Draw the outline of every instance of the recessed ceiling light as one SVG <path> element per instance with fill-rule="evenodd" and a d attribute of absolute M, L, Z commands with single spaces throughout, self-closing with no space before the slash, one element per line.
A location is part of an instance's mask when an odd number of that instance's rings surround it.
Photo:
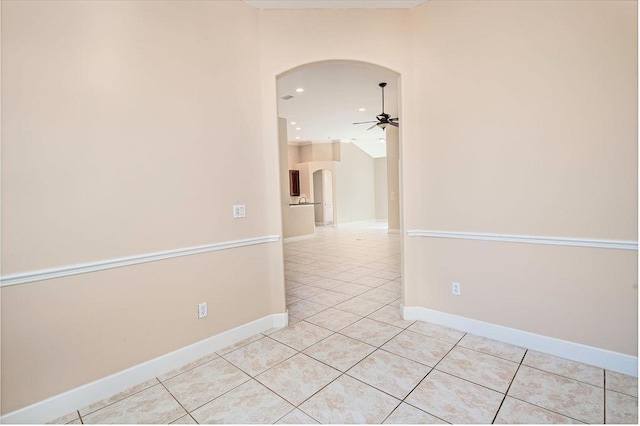
<path fill-rule="evenodd" d="M 297 136 L 296 138 L 295 136 L 295 139 L 299 139 L 301 138 Z"/>
<path fill-rule="evenodd" d="M 301 130 L 301 127 L 296 127 L 296 130 Z"/>
<path fill-rule="evenodd" d="M 298 88 L 297 87 L 296 92 L 300 93 L 304 91 L 304 89 L 302 88 Z"/>
<path fill-rule="evenodd" d="M 352 141 L 356 141 L 358 139 L 356 138 L 351 138 Z"/>
<path fill-rule="evenodd" d="M 297 122 L 293 121 L 289 123 L 292 125 L 295 125 L 296 123 Z"/>
<path fill-rule="evenodd" d="M 348 143 L 349 141 L 350 140 L 346 139 L 342 138 L 344 139 L 340 139 L 340 142 L 343 143 Z"/>
<path fill-rule="evenodd" d="M 386 142 L 385 138 L 381 138 L 383 137 L 379 138 L 379 142 L 381 143 L 385 143 Z"/>
<path fill-rule="evenodd" d="M 367 110 L 364 108 L 360 108 L 357 110 L 362 112 Z"/>

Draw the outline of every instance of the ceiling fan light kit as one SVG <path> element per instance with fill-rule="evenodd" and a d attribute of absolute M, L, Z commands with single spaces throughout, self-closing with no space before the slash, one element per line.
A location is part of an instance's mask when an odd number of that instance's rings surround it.
<path fill-rule="evenodd" d="M 355 125 L 362 124 L 375 123 L 366 130 L 370 130 L 377 126 L 381 128 L 383 131 L 390 125 L 395 127 L 399 127 L 398 118 L 391 118 L 390 115 L 384 112 L 384 88 L 387 84 L 386 82 L 382 82 L 378 84 L 381 89 L 382 95 L 382 113 L 376 116 L 377 121 L 372 121 L 352 123 Z"/>

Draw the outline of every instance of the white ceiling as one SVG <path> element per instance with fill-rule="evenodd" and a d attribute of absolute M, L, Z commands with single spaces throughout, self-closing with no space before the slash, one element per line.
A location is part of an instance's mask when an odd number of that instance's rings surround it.
<path fill-rule="evenodd" d="M 352 142 L 374 158 L 386 157 L 386 144 L 379 141 L 385 134 L 383 130 L 377 127 L 367 131 L 372 124 L 352 125 L 355 122 L 376 120 L 375 116 L 382 112 L 380 82 L 386 82 L 385 93 L 385 112 L 394 117 L 398 117 L 398 74 L 392 71 L 372 64 L 350 61 L 328 61 L 308 65 L 298 68 L 278 78 L 277 84 L 278 110 L 279 116 L 287 119 L 288 139 L 290 143 L 324 143 L 338 140 Z M 289 100 L 282 100 L 285 95 L 294 96 Z M 304 88 L 303 93 L 297 93 L 296 88 Z M 365 107 L 363 112 L 358 110 Z"/>
<path fill-rule="evenodd" d="M 335 9 L 358 8 L 413 8 L 426 2 L 428 0 L 244 0 L 244 2 L 256 8 L 263 9 Z"/>

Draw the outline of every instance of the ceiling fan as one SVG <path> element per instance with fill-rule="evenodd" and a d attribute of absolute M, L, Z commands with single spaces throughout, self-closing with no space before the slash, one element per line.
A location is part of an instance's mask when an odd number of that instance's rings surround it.
<path fill-rule="evenodd" d="M 386 82 L 382 82 L 378 84 L 382 91 L 382 113 L 376 116 L 377 121 L 357 122 L 352 124 L 356 125 L 361 124 L 375 123 L 366 130 L 370 130 L 377 126 L 384 130 L 389 125 L 396 127 L 399 127 L 398 118 L 391 118 L 390 115 L 384 112 L 384 88 L 387 84 Z"/>

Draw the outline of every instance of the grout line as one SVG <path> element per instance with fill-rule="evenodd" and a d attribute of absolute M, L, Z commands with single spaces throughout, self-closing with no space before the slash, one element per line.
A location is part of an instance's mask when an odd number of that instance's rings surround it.
<path fill-rule="evenodd" d="M 607 410 L 607 400 L 606 395 L 607 397 L 606 380 L 606 372 L 603 368 L 603 424 L 606 424 L 607 422 L 606 414 Z"/>
<path fill-rule="evenodd" d="M 82 417 L 79 410 L 76 410 L 81 423 L 82 424 L 84 424 Z"/>
<path fill-rule="evenodd" d="M 163 387 L 179 405 L 185 411 L 186 415 L 190 415 L 190 413 L 182 403 L 178 400 L 176 396 L 172 394 L 172 392 L 163 384 L 165 383 L 160 382 L 160 383 Z M 182 414 L 181 416 L 174 420 L 174 421 L 179 419 L 183 417 Z"/>
<path fill-rule="evenodd" d="M 506 399 L 510 389 L 519 371 L 525 356 L 526 356 L 527 351 L 525 348 L 525 352 L 508 386 L 505 392 L 501 402 L 497 410 L 491 423 L 492 424 L 494 424 L 501 409 Z"/>

